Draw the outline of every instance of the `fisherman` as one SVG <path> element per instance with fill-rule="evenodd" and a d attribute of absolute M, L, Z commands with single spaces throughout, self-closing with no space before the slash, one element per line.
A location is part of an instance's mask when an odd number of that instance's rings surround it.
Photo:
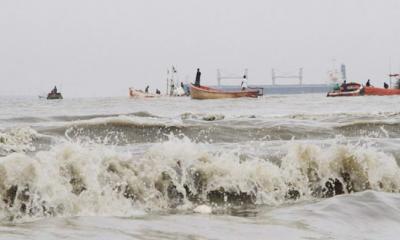
<path fill-rule="evenodd" d="M 246 90 L 248 86 L 247 83 L 247 77 L 245 74 L 243 77 L 243 80 L 241 84 L 241 89 L 242 91 Z"/>
<path fill-rule="evenodd" d="M 149 87 L 149 85 L 147 85 L 147 87 L 145 89 L 145 93 L 148 93 Z"/>
<path fill-rule="evenodd" d="M 161 93 L 159 89 L 156 89 L 156 94 L 158 95 L 162 94 Z"/>
<path fill-rule="evenodd" d="M 370 84 L 370 79 L 368 79 L 366 83 L 366 86 L 368 87 L 372 86 Z"/>
<path fill-rule="evenodd" d="M 50 92 L 53 94 L 57 94 L 57 90 L 58 91 L 56 86 L 54 86 L 53 90 Z"/>
<path fill-rule="evenodd" d="M 170 87 L 171 85 L 170 90 L 170 96 L 173 96 L 174 94 L 175 88 L 175 84 L 172 78 L 170 81 Z"/>
<path fill-rule="evenodd" d="M 200 83 L 201 73 L 199 69 L 200 68 L 197 68 L 196 79 L 195 80 L 195 84 L 194 85 L 196 86 L 200 86 Z"/>
<path fill-rule="evenodd" d="M 389 86 L 385 81 L 384 83 L 384 88 L 387 89 L 389 88 Z"/>
<path fill-rule="evenodd" d="M 341 86 L 341 88 L 344 90 L 342 91 L 347 91 L 347 85 L 346 80 L 344 80 Z"/>
<path fill-rule="evenodd" d="M 339 83 L 335 83 L 333 87 L 334 92 L 335 91 L 339 91 L 340 90 L 340 86 Z"/>

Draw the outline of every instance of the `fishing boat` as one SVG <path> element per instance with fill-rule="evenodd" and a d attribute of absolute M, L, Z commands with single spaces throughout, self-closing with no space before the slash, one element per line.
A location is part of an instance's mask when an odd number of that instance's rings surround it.
<path fill-rule="evenodd" d="M 147 93 L 141 90 L 138 90 L 133 88 L 129 88 L 129 93 L 130 97 L 137 98 L 153 98 L 158 96 L 160 95 L 150 94 L 152 93 Z"/>
<path fill-rule="evenodd" d="M 362 86 L 361 84 L 355 83 L 350 83 L 348 84 L 347 85 L 346 90 L 341 87 L 339 89 L 332 91 L 327 94 L 328 97 L 347 96 L 385 96 L 396 95 L 400 95 L 400 89 L 392 88 L 382 88 L 371 86 Z"/>
<path fill-rule="evenodd" d="M 327 97 L 331 97 L 350 96 L 359 96 L 364 94 L 364 88 L 361 84 L 353 82 L 346 84 L 346 88 L 342 87 L 344 86 L 338 87 L 332 91 L 327 93 Z"/>
<path fill-rule="evenodd" d="M 259 96 L 262 96 L 262 90 L 260 93 L 260 89 L 250 89 L 239 91 L 227 91 L 208 87 L 204 86 L 196 86 L 192 84 L 191 83 L 190 90 L 191 98 L 194 99 L 213 99 L 234 98 L 239 98 L 243 97 L 256 98 Z"/>

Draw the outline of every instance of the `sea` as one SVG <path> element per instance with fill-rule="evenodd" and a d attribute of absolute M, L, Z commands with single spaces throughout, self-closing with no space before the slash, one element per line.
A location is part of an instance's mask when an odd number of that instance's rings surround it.
<path fill-rule="evenodd" d="M 400 98 L 396 96 L 327 98 L 324 94 L 301 94 L 297 95 L 269 95 L 256 99 L 196 100 L 185 97 L 163 97 L 150 99 L 116 98 L 91 98 L 55 100 L 50 101 L 33 97 L 0 97 L 0 239 L 186 239 L 191 240 L 214 239 L 327 239 L 400 239 Z"/>

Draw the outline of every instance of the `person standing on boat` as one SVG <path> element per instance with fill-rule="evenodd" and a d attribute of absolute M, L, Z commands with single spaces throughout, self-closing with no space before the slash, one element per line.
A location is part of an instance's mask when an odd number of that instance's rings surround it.
<path fill-rule="evenodd" d="M 387 89 L 389 88 L 389 86 L 385 81 L 384 83 L 384 88 Z"/>
<path fill-rule="evenodd" d="M 366 83 L 366 86 L 368 87 L 372 86 L 370 84 L 370 79 L 368 79 Z"/>
<path fill-rule="evenodd" d="M 50 92 L 53 94 L 57 94 L 57 90 L 58 91 L 56 86 L 54 86 L 53 90 Z"/>
<path fill-rule="evenodd" d="M 341 86 L 343 90 L 343 91 L 347 91 L 347 83 L 345 79 L 343 83 Z"/>
<path fill-rule="evenodd" d="M 147 87 L 145 89 L 145 93 L 148 93 L 149 87 L 149 85 L 147 85 Z"/>
<path fill-rule="evenodd" d="M 200 68 L 197 68 L 196 79 L 195 80 L 195 84 L 193 85 L 197 86 L 200 86 L 201 73 L 199 69 Z"/>
<path fill-rule="evenodd" d="M 241 84 L 241 90 L 243 91 L 247 89 L 248 88 L 247 81 L 247 77 L 245 74 L 243 77 L 243 80 Z"/>

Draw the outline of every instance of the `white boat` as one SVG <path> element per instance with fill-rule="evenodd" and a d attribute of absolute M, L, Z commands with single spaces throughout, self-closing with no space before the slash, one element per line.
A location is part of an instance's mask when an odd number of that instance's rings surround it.
<path fill-rule="evenodd" d="M 143 92 L 145 91 L 135 89 L 133 88 L 129 88 L 129 93 L 130 97 L 137 98 L 152 98 L 160 96 L 158 95 L 149 93 Z"/>

